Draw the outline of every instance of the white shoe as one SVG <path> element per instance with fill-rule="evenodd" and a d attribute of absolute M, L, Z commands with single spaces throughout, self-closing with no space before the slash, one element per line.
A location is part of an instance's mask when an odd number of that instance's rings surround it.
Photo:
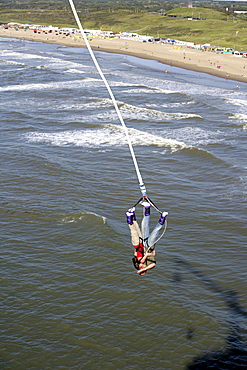
<path fill-rule="evenodd" d="M 163 212 L 160 217 L 159 222 L 161 225 L 164 225 L 166 218 L 166 217 L 168 214 L 168 212 Z"/>
<path fill-rule="evenodd" d="M 146 209 L 146 207 L 150 207 L 150 203 L 146 201 L 143 201 L 142 203 L 141 201 L 141 205 L 145 207 Z"/>

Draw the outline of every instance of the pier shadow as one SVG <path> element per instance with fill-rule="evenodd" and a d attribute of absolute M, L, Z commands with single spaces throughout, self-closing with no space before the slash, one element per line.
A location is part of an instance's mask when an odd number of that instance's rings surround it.
<path fill-rule="evenodd" d="M 229 333 L 227 337 L 224 349 L 214 351 L 202 354 L 194 358 L 194 360 L 186 366 L 186 370 L 204 370 L 208 369 L 213 370 L 218 370 L 225 369 L 230 370 L 247 369 L 247 311 L 240 305 L 237 292 L 233 291 L 223 290 L 219 285 L 215 283 L 207 276 L 194 267 L 193 265 L 177 257 L 175 261 L 178 266 L 186 270 L 190 273 L 209 289 L 219 296 L 219 297 L 225 303 L 228 315 L 228 325 Z M 174 277 L 174 283 L 182 283 L 181 274 L 177 271 Z M 187 333 L 187 339 L 193 339 L 193 329 L 188 328 Z"/>

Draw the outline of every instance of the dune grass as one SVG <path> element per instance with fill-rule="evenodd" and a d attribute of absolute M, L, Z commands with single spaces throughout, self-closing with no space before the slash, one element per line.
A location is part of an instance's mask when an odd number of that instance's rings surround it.
<path fill-rule="evenodd" d="M 78 13 L 84 28 L 111 30 L 115 32 L 121 32 L 125 31 L 138 33 L 156 37 L 167 37 L 192 42 L 198 44 L 209 43 L 215 45 L 227 47 L 231 47 L 237 50 L 247 50 L 247 17 L 240 16 L 214 9 L 202 8 L 176 8 L 171 10 L 166 14 L 171 14 L 179 16 L 188 16 L 196 18 L 204 18 L 201 20 L 189 20 L 177 17 L 173 18 L 156 13 L 135 13 L 128 9 L 115 10 L 114 13 L 104 8 L 100 11 L 96 11 L 89 13 L 84 13 L 82 9 L 78 9 Z M 77 27 L 72 14 L 70 10 L 44 10 L 32 9 L 1 9 L 1 22 L 16 22 L 58 26 Z"/>

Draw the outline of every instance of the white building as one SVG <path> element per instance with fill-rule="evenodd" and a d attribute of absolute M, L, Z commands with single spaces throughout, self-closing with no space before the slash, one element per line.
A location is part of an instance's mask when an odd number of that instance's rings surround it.
<path fill-rule="evenodd" d="M 86 29 L 84 31 L 85 33 L 90 35 L 97 36 L 101 35 L 102 31 L 100 30 Z"/>
<path fill-rule="evenodd" d="M 51 25 L 47 26 L 49 25 L 31 25 L 29 28 L 29 29 L 43 31 L 56 31 L 60 29 L 58 27 L 54 27 Z"/>
<path fill-rule="evenodd" d="M 79 29 L 73 28 L 62 28 L 57 30 L 60 32 L 65 33 L 80 33 Z"/>

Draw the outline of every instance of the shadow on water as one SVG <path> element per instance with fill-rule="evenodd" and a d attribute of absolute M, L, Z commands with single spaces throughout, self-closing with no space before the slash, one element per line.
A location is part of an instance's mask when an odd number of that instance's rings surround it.
<path fill-rule="evenodd" d="M 217 370 L 226 369 L 230 370 L 237 369 L 247 369 L 247 344 L 246 337 L 247 311 L 240 306 L 238 298 L 237 292 L 224 290 L 222 289 L 208 277 L 194 267 L 189 263 L 179 258 L 174 259 L 178 265 L 188 271 L 208 287 L 212 291 L 220 297 L 224 302 L 228 311 L 228 318 L 229 316 L 228 324 L 229 332 L 224 349 L 202 354 L 195 358 L 192 363 L 188 364 L 186 367 L 187 370 L 213 369 Z M 179 283 L 181 282 L 181 277 L 178 271 L 174 277 L 174 282 Z M 187 338 L 190 339 L 193 337 L 193 330 L 189 328 L 187 332 Z"/>

